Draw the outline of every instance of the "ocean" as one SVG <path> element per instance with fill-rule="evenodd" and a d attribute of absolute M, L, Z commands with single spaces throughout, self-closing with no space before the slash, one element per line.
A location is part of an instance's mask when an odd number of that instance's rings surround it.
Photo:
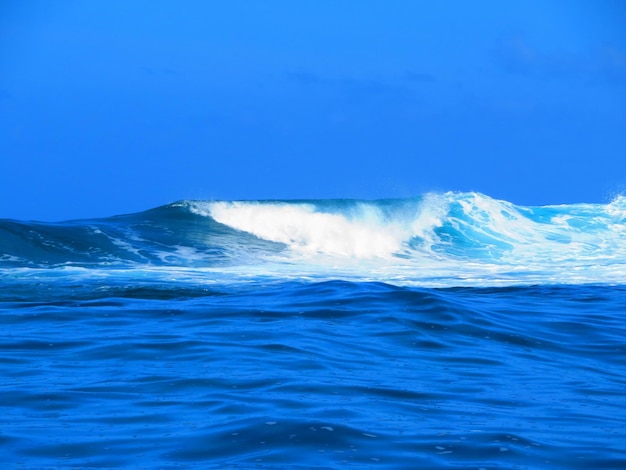
<path fill-rule="evenodd" d="M 449 193 L 389 200 L 217 201 L 182 201 L 130 215 L 52 223 L 0 219 L 0 463 L 6 469 L 101 468 L 309 468 L 626 469 L 626 196 L 605 204 L 579 204 L 527 207 L 475 193 Z"/>

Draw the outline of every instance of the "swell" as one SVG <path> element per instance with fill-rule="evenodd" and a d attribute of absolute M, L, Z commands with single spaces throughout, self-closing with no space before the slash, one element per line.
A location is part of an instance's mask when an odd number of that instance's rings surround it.
<path fill-rule="evenodd" d="M 197 215 L 189 211 L 184 204 L 172 204 L 140 213 L 101 219 L 71 221 L 56 223 L 25 222 L 9 220 L 0 221 L 0 266 L 17 267 L 53 267 L 65 265 L 108 268 L 138 266 L 211 266 L 226 262 L 234 244 L 231 239 L 237 238 L 240 245 L 254 247 L 268 245 L 251 236 L 239 233 L 208 218 Z"/>
<path fill-rule="evenodd" d="M 18 460 L 33 468 L 49 467 L 52 463 L 81 467 L 184 466 L 270 466 L 342 468 L 352 465 L 397 468 L 486 468 L 506 467 L 545 468 L 546 461 L 558 468 L 621 468 L 625 457 L 620 438 L 624 404 L 623 312 L 626 290 L 605 286 L 424 289 L 352 282 L 289 282 L 268 286 L 227 286 L 219 296 L 183 290 L 176 296 L 171 285 L 129 293 L 125 281 L 109 281 L 109 291 L 92 284 L 93 299 L 70 304 L 0 305 L 0 323 L 13 333 L 0 338 L 3 354 L 0 370 L 9 383 L 20 383 L 19 387 L 1 390 L 7 421 L 2 433 L 4 461 Z M 75 288 L 70 282 L 63 290 L 71 296 Z"/>

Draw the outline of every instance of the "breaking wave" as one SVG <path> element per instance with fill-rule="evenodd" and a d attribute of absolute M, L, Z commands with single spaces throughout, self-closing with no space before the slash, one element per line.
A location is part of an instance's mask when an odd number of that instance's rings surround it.
<path fill-rule="evenodd" d="M 352 200 L 270 201 L 182 201 L 140 213 L 109 218 L 52 223 L 42 223 L 0 220 L 0 268 L 45 268 L 58 266 L 96 269 L 182 269 L 210 275 L 302 277 L 359 279 L 431 285 L 467 285 L 558 283 L 622 283 L 626 273 L 626 197 L 620 196 L 608 204 L 578 204 L 531 207 L 494 199 L 481 193 L 428 194 L 415 198 L 368 201 Z"/>

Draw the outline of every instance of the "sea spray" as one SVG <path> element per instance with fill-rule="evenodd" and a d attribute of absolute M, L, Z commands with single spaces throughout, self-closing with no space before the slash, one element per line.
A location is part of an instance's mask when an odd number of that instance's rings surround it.
<path fill-rule="evenodd" d="M 608 204 L 580 204 L 534 207 L 516 205 L 477 193 L 451 193 L 433 193 L 410 199 L 286 201 L 182 201 L 141 213 L 104 219 L 51 223 L 0 221 L 0 266 L 42 268 L 61 265 L 109 269 L 157 270 L 169 267 L 194 271 L 201 269 L 211 270 L 216 276 L 234 273 L 294 278 L 310 276 L 320 279 L 372 280 L 407 285 L 487 285 L 547 283 L 614 283 L 626 278 L 626 199 L 620 196 Z"/>

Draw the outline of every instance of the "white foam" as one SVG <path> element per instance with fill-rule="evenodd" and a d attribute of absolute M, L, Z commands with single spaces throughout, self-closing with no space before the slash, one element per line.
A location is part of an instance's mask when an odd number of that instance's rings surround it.
<path fill-rule="evenodd" d="M 286 250 L 252 252 L 250 257 L 234 257 L 239 262 L 229 267 L 233 272 L 273 276 L 353 278 L 425 285 L 501 285 L 521 283 L 542 283 L 623 282 L 626 271 L 626 198 L 622 197 L 607 205 L 593 204 L 535 207 L 523 207 L 476 193 L 425 194 L 420 200 L 391 202 L 387 201 L 357 202 L 326 201 L 301 203 L 287 202 L 193 202 L 188 206 L 194 213 L 213 218 L 216 222 L 265 240 L 285 244 Z"/>
<path fill-rule="evenodd" d="M 386 219 L 379 208 L 364 203 L 348 214 L 343 214 L 318 211 L 312 204 L 295 204 L 236 202 L 214 202 L 209 205 L 208 214 L 218 222 L 241 231 L 247 232 L 266 240 L 283 243 L 293 250 L 303 254 L 321 254 L 360 258 L 389 258 L 403 249 L 403 243 L 412 236 L 410 227 Z"/>

